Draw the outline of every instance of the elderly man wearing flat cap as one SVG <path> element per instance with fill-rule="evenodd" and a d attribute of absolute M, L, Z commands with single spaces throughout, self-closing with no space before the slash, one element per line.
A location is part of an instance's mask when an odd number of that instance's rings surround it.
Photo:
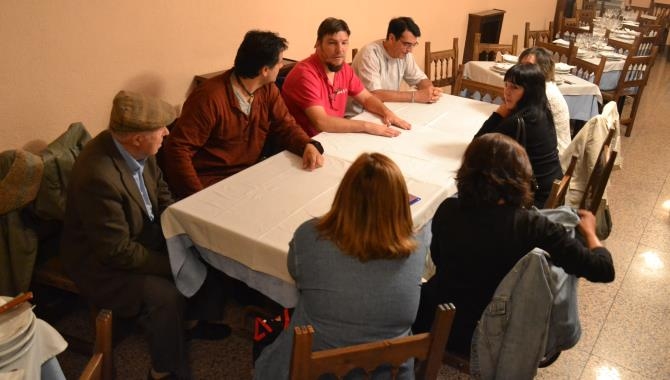
<path fill-rule="evenodd" d="M 83 295 L 96 306 L 113 310 L 114 315 L 125 317 L 137 316 L 147 332 L 152 363 L 149 378 L 188 378 L 190 374 L 186 352 L 185 337 L 217 339 L 231 334 L 228 326 L 203 322 L 196 323 L 195 320 L 217 320 L 221 318 L 223 290 L 215 271 L 210 272 L 201 290 L 189 300 L 185 299 L 173 283 L 164 237 L 160 225 L 160 215 L 173 200 L 154 157 L 168 131 L 165 127 L 176 118 L 175 108 L 161 100 L 121 90 L 114 99 L 109 127 L 88 143 L 75 162 L 70 179 L 61 248 L 61 254 L 65 269 L 75 282 Z"/>

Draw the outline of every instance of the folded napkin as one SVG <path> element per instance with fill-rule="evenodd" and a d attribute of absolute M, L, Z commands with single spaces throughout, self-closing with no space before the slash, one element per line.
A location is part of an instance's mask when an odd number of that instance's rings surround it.
<path fill-rule="evenodd" d="M 558 71 L 568 71 L 575 67 L 575 66 L 570 65 L 560 62 L 562 63 L 556 63 L 555 66 L 555 70 Z"/>
<path fill-rule="evenodd" d="M 560 38 L 555 40 L 554 39 L 553 43 L 559 45 L 565 46 L 569 46 L 570 44 L 570 42 Z"/>

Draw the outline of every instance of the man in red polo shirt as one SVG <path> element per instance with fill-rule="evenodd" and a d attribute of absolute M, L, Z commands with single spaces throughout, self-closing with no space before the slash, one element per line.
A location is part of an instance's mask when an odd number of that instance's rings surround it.
<path fill-rule="evenodd" d="M 394 137 L 401 133 L 391 125 L 404 129 L 411 129 L 410 124 L 397 116 L 378 99 L 366 90 L 349 65 L 344 62 L 348 47 L 350 31 L 345 21 L 333 18 L 327 18 L 319 26 L 314 54 L 297 64 L 291 71 L 283 84 L 282 95 L 289 110 L 309 136 L 313 136 L 322 131 L 333 132 L 363 132 L 381 136 Z M 368 111 L 381 117 L 380 123 L 342 118 L 345 112 L 348 96 L 351 96 Z"/>

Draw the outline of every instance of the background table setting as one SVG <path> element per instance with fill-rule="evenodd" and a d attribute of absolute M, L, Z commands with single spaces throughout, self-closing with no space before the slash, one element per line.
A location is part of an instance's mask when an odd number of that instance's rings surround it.
<path fill-rule="evenodd" d="M 357 156 L 364 152 L 381 152 L 396 162 L 405 176 L 409 192 L 422 199 L 410 206 L 418 240 L 430 241 L 429 222 L 440 203 L 456 191 L 454 177 L 464 151 L 478 129 L 497 107 L 491 104 L 444 94 L 435 104 L 403 103 L 386 103 L 396 114 L 412 124 L 412 130 L 403 130 L 399 137 L 390 138 L 359 133 L 321 133 L 315 137 L 325 148 L 325 165 L 311 172 L 303 170 L 301 158 L 288 152 L 282 152 L 170 206 L 160 217 L 167 242 L 173 273 L 177 286 L 183 294 L 190 296 L 202 285 L 206 271 L 201 259 L 227 274 L 244 282 L 286 307 L 294 307 L 299 296 L 286 265 L 288 245 L 296 228 L 306 220 L 323 215 L 330 207 L 341 178 Z M 364 111 L 355 119 L 379 122 L 379 118 Z"/>
<path fill-rule="evenodd" d="M 23 294 L 23 298 L 0 296 L 0 379 L 62 379 L 66 379 L 55 357 L 67 348 L 67 343 L 55 329 L 41 319 L 36 318 L 31 305 L 27 300 L 33 296 L 27 297 Z"/>
<path fill-rule="evenodd" d="M 588 120 L 598 114 L 598 104 L 602 102 L 602 95 L 598 86 L 588 81 L 571 74 L 570 69 L 574 66 L 570 66 L 563 63 L 556 63 L 555 67 L 557 84 L 567 103 L 570 113 L 570 118 L 578 120 Z M 504 73 L 514 64 L 510 62 L 470 61 L 464 64 L 463 76 L 472 80 L 500 87 L 504 85 Z"/>

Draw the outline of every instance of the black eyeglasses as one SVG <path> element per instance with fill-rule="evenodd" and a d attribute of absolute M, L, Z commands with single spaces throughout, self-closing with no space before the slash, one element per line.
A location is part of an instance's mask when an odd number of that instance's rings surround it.
<path fill-rule="evenodd" d="M 400 41 L 405 48 L 410 49 L 415 47 L 419 45 L 418 41 L 413 43 L 412 42 L 408 42 L 400 40 Z"/>

